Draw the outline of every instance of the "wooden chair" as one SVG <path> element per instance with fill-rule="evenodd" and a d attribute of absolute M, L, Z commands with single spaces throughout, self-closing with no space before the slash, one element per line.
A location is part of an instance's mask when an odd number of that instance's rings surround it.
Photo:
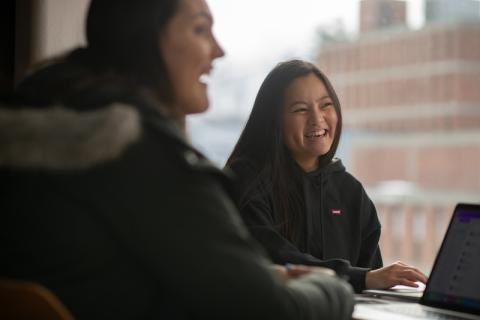
<path fill-rule="evenodd" d="M 71 314 L 55 295 L 43 286 L 36 283 L 11 279 L 0 278 L 0 319 L 7 320 L 13 319 L 20 320 L 28 319 L 33 320 L 74 320 Z"/>

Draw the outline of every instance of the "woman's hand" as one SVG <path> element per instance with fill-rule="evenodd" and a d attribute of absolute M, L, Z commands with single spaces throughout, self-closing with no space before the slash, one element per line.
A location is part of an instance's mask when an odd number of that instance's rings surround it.
<path fill-rule="evenodd" d="M 424 283 L 427 283 L 427 277 L 418 269 L 401 262 L 397 262 L 385 267 L 367 272 L 366 277 L 366 289 L 385 289 L 390 288 L 396 285 L 403 285 L 413 287 L 418 287 L 417 281 Z"/>

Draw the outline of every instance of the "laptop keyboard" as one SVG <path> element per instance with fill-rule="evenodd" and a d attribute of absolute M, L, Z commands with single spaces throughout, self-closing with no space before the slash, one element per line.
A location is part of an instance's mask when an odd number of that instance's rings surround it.
<path fill-rule="evenodd" d="M 380 305 L 375 307 L 378 309 L 385 310 L 396 313 L 413 317 L 417 317 L 423 319 L 430 319 L 453 320 L 464 320 L 467 318 L 462 317 L 445 314 L 429 310 L 423 309 L 420 305 L 416 304 L 408 305 L 408 306 L 403 304 L 401 305 L 389 304 L 391 305 Z"/>

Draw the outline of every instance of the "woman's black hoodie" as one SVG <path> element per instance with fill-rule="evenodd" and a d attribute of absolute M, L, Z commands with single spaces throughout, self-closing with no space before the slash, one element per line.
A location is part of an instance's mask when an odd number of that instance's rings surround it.
<path fill-rule="evenodd" d="M 294 171 L 302 183 L 302 193 L 304 201 L 304 223 L 296 232 L 299 236 L 295 244 L 284 237 L 276 227 L 283 223 L 283 217 L 274 209 L 271 184 L 250 161 L 237 161 L 230 168 L 236 173 L 241 215 L 253 235 L 264 247 L 275 263 L 282 264 L 288 263 L 328 267 L 333 269 L 340 275 L 346 277 L 358 293 L 365 288 L 365 275 L 368 270 L 382 267 L 382 259 L 378 243 L 381 230 L 375 207 L 359 181 L 346 171 L 340 159 L 334 159 L 330 164 L 307 174 L 298 167 Z"/>

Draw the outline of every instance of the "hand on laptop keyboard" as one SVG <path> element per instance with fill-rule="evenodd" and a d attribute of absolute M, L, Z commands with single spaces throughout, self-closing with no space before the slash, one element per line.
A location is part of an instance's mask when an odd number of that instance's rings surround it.
<path fill-rule="evenodd" d="M 378 269 L 369 271 L 366 276 L 366 289 L 387 289 L 397 285 L 403 285 L 413 287 L 419 287 L 416 282 L 427 283 L 427 277 L 418 269 L 412 266 L 410 266 L 402 262 L 396 262 L 388 266 Z"/>

